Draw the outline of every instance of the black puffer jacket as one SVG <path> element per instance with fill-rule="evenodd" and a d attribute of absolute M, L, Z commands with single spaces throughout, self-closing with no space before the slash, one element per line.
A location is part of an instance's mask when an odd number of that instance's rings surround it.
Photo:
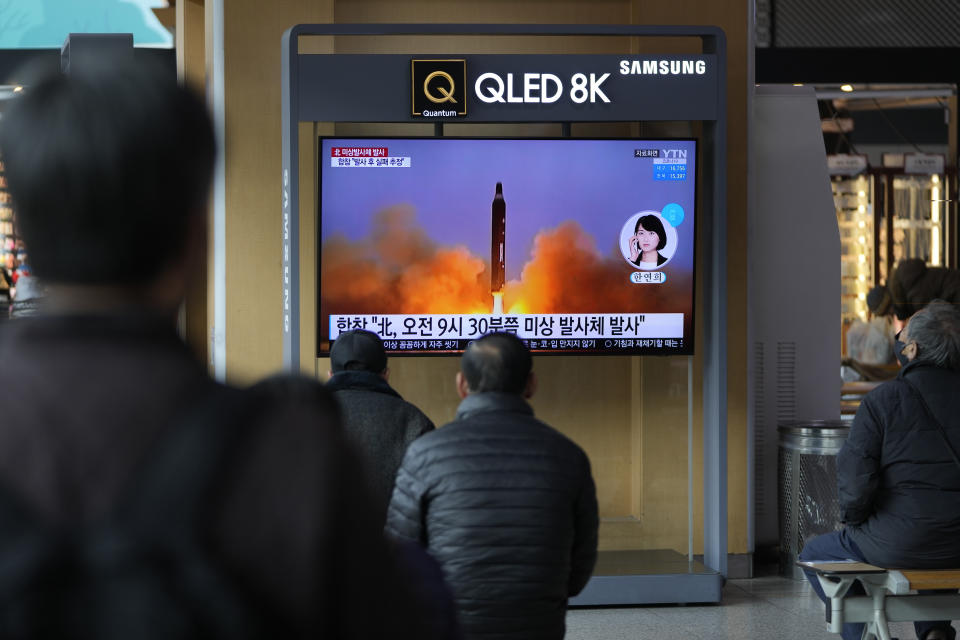
<path fill-rule="evenodd" d="M 440 563 L 457 600 L 460 620 L 467 638 L 559 639 L 564 635 L 567 597 L 577 594 L 589 580 L 596 558 L 598 518 L 595 489 L 587 457 L 580 447 L 555 430 L 535 419 L 529 405 L 517 394 L 481 393 L 468 396 L 461 404 L 454 422 L 416 440 L 409 448 L 398 475 L 388 515 L 387 530 L 396 537 L 421 542 Z"/>
<path fill-rule="evenodd" d="M 840 507 L 853 539 L 870 563 L 886 567 L 954 568 L 960 565 L 960 472 L 935 424 L 928 418 L 915 392 L 903 378 L 908 380 L 920 390 L 930 409 L 943 426 L 954 450 L 960 452 L 960 373 L 921 362 L 913 362 L 902 369 L 897 378 L 880 386 L 865 397 L 858 410 L 847 441 L 838 455 L 838 475 Z"/>
<path fill-rule="evenodd" d="M 381 528 L 384 522 L 396 475 L 407 448 L 411 442 L 423 434 L 434 429 L 432 421 L 416 407 L 403 399 L 380 375 L 364 371 L 340 371 L 331 377 L 326 386 L 332 392 L 341 409 L 341 418 L 349 440 L 359 449 L 364 459 L 365 471 L 373 497 Z"/>

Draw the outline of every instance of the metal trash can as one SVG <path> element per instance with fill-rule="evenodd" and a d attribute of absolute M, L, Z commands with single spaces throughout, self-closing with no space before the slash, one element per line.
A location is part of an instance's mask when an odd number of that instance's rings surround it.
<path fill-rule="evenodd" d="M 836 478 L 836 456 L 849 434 L 849 424 L 841 421 L 806 421 L 780 424 L 778 428 L 778 492 L 780 544 L 780 574 L 798 580 L 804 579 L 804 573 L 794 565 L 806 541 L 815 536 L 841 529 Z"/>

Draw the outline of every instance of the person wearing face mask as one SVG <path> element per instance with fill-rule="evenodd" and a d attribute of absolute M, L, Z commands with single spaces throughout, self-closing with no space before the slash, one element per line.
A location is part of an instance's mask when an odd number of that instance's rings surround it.
<path fill-rule="evenodd" d="M 911 317 L 896 337 L 895 354 L 903 366 L 896 378 L 879 386 L 864 397 L 855 417 L 849 435 L 837 458 L 839 499 L 844 529 L 808 540 L 799 557 L 804 561 L 857 560 L 887 568 L 941 569 L 960 567 L 960 436 L 960 348 L 960 308 L 937 299 Z M 919 640 L 954 640 L 956 633 L 948 621 L 914 623 Z M 842 636 L 847 640 L 861 637 L 863 624 L 844 624 Z M 819 598 L 826 599 L 813 572 L 806 572 Z"/>

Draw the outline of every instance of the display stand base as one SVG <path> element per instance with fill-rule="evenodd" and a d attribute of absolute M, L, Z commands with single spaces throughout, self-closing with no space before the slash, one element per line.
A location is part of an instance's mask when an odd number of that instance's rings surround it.
<path fill-rule="evenodd" d="M 720 603 L 724 579 L 721 574 L 696 561 L 689 561 L 687 556 L 672 550 L 654 549 L 655 550 L 600 551 L 592 579 L 578 596 L 569 600 L 569 606 L 633 605 L 660 604 Z"/>

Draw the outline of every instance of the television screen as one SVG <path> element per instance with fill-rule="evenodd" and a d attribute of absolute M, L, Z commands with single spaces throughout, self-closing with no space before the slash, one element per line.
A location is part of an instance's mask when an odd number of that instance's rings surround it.
<path fill-rule="evenodd" d="M 361 327 L 379 334 L 391 354 L 457 353 L 488 331 L 509 331 L 523 339 L 534 353 L 693 354 L 696 151 L 695 140 L 583 139 L 471 139 L 439 138 L 325 138 L 320 141 L 318 353 L 325 356 L 333 340 L 343 331 Z"/>

